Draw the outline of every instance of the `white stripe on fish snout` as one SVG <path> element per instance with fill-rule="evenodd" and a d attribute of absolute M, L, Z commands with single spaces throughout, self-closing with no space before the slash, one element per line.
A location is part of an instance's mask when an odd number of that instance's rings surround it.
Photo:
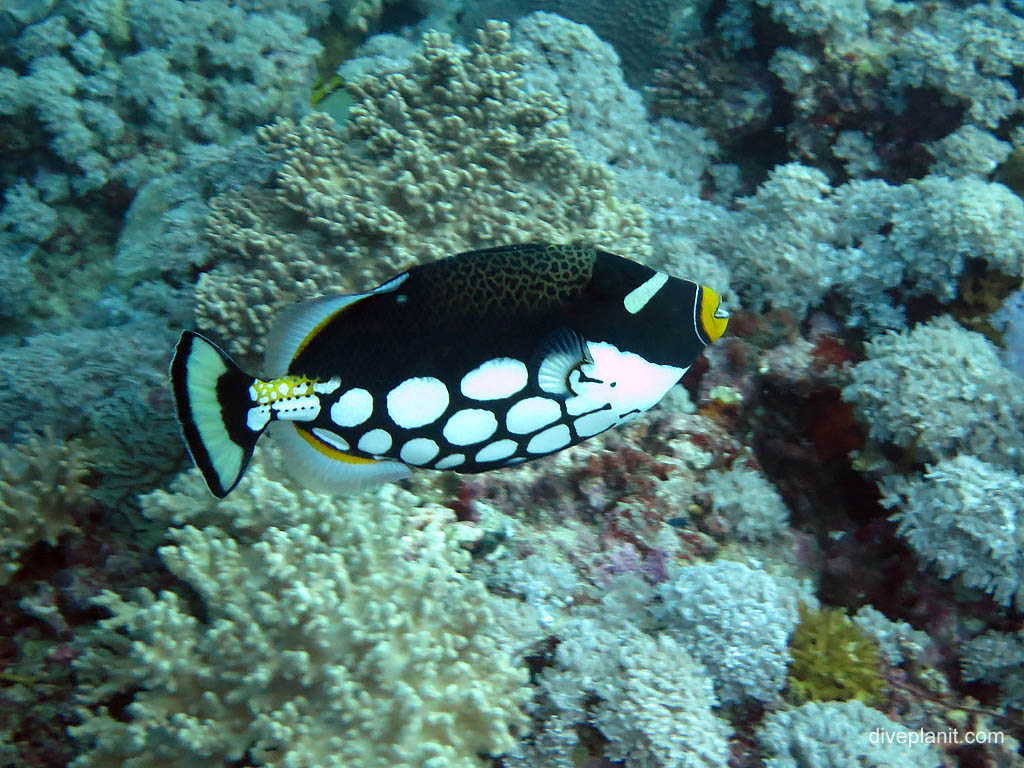
<path fill-rule="evenodd" d="M 661 288 L 665 285 L 669 278 L 666 273 L 656 272 L 653 276 L 625 296 L 623 303 L 626 310 L 631 314 L 635 314 L 640 311 Z"/>

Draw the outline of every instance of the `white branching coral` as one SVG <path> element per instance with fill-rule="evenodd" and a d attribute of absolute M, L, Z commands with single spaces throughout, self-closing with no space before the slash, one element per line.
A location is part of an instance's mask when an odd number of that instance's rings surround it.
<path fill-rule="evenodd" d="M 911 768 L 933 768 L 942 762 L 932 746 L 909 740 L 911 734 L 906 727 L 891 720 L 878 710 L 869 708 L 859 701 L 838 702 L 810 702 L 794 709 L 778 711 L 767 716 L 757 734 L 758 740 L 766 752 L 766 768 L 884 768 L 895 765 Z"/>
<path fill-rule="evenodd" d="M 852 368 L 852 382 L 843 390 L 843 397 L 854 404 L 861 418 L 868 423 L 873 438 L 916 450 L 923 459 L 936 459 L 966 453 L 995 464 L 1024 467 L 1024 435 L 1020 427 L 1024 414 L 1023 381 L 1002 365 L 995 347 L 980 334 L 967 330 L 945 315 L 919 325 L 910 332 L 879 334 L 866 344 L 867 359 Z"/>
<path fill-rule="evenodd" d="M 778 536 L 788 528 L 789 511 L 775 487 L 759 471 L 745 466 L 737 465 L 727 471 L 709 471 L 703 482 L 703 489 L 712 495 L 715 510 L 724 516 L 733 527 L 738 538 L 745 541 L 769 540 Z"/>
<path fill-rule="evenodd" d="M 923 478 L 888 477 L 880 484 L 884 506 L 896 509 L 893 519 L 900 521 L 897 530 L 924 559 L 932 562 L 943 579 L 959 575 L 965 584 L 991 593 L 996 601 L 1005 605 L 1015 602 L 1019 610 L 1024 608 L 1024 481 L 1019 474 L 965 454 L 929 467 Z"/>
<path fill-rule="evenodd" d="M 172 529 L 175 543 L 159 551 L 168 567 L 199 594 L 201 615 L 178 594 L 141 592 L 129 601 L 107 591 L 98 601 L 112 613 L 78 664 L 83 683 L 81 724 L 73 733 L 90 748 L 73 763 L 78 768 L 113 765 L 131 768 L 177 765 L 218 767 L 245 759 L 267 767 L 424 768 L 482 768 L 482 755 L 504 753 L 514 745 L 512 733 L 523 721 L 525 671 L 514 667 L 495 639 L 496 627 L 484 586 L 461 573 L 467 555 L 448 538 L 450 512 L 416 507 L 411 495 L 388 491 L 342 502 L 326 496 L 294 492 L 259 473 L 248 486 L 248 498 L 275 499 L 284 508 L 283 524 L 267 527 L 276 509 L 263 507 L 263 527 L 253 513 L 238 539 L 213 525 Z M 187 492 L 143 501 L 153 514 L 174 500 L 186 508 L 181 517 L 205 518 L 211 514 Z M 135 692 L 124 717 L 109 710 L 109 697 L 117 690 Z M 409 515 L 424 525 L 411 527 Z"/>
<path fill-rule="evenodd" d="M 592 618 L 578 618 L 566 623 L 559 631 L 553 666 L 545 669 L 540 678 L 541 701 L 537 712 L 546 716 L 541 729 L 509 764 L 533 768 L 566 768 L 575 764 L 572 755 L 578 743 L 577 727 L 586 723 L 596 727 L 608 741 L 604 757 L 638 768 L 710 768 L 724 765 L 728 759 L 730 727 L 712 711 L 718 702 L 704 668 L 692 659 L 685 649 L 665 633 L 655 638 L 627 623 L 617 624 L 612 628 Z"/>
<path fill-rule="evenodd" d="M 707 668 L 714 680 L 718 696 L 724 702 L 744 701 L 751 698 L 763 701 L 775 701 L 786 682 L 786 671 L 791 659 L 787 643 L 799 620 L 799 602 L 817 608 L 817 601 L 806 585 L 789 576 L 777 576 L 739 562 L 721 560 L 671 569 L 671 580 L 658 588 L 663 602 L 661 613 L 670 633 L 688 653 Z"/>
<path fill-rule="evenodd" d="M 82 482 L 88 470 L 88 458 L 79 441 L 58 441 L 51 430 L 41 436 L 32 436 L 20 444 L 0 444 L 0 584 L 5 584 L 19 568 L 18 558 L 25 549 L 42 540 L 55 545 L 60 534 L 74 528 L 72 513 L 75 506 L 85 501 L 88 489 Z"/>

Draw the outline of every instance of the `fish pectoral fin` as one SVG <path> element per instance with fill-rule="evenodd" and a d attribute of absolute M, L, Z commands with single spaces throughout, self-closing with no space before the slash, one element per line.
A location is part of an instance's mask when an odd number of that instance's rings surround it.
<path fill-rule="evenodd" d="M 537 361 L 537 385 L 548 394 L 566 396 L 572 394 L 570 375 L 584 365 L 593 363 L 585 338 L 577 331 L 567 328 L 559 328 L 544 338 L 541 342 L 535 357 Z"/>
<path fill-rule="evenodd" d="M 411 470 L 400 462 L 386 459 L 378 460 L 355 456 L 338 449 L 296 422 L 276 421 L 271 423 L 271 436 L 275 443 L 281 447 L 287 468 L 291 474 L 305 486 L 313 490 L 333 494 L 358 492 L 385 483 L 403 479 L 411 476 Z"/>

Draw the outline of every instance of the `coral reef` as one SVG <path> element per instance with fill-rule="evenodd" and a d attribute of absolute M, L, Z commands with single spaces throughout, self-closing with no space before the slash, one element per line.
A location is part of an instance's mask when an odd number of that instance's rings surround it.
<path fill-rule="evenodd" d="M 735 57 L 707 40 L 680 48 L 670 56 L 667 63 L 655 70 L 652 83 L 646 88 L 654 112 L 680 121 L 706 126 L 718 144 L 729 144 L 764 129 L 770 120 L 772 108 L 768 72 L 757 67 L 755 60 Z"/>
<path fill-rule="evenodd" d="M 1000 121 L 1020 115 L 1021 104 L 1014 86 L 1013 65 L 1024 53 L 1021 17 L 1000 3 L 979 3 L 964 9 L 952 3 L 917 4 L 870 0 L 866 2 L 777 2 L 766 0 L 731 0 L 714 24 L 717 37 L 735 50 L 762 58 L 769 55 L 769 67 L 779 78 L 794 112 L 787 122 L 786 140 L 791 159 L 811 163 L 841 175 L 844 150 L 839 138 L 853 130 L 858 134 L 869 162 L 844 165 L 853 177 L 880 176 L 894 182 L 922 176 L 931 160 L 927 147 L 967 124 L 991 138 L 972 147 L 973 166 L 990 163 L 1004 151 L 994 140 Z M 788 29 L 786 36 L 765 22 L 765 15 Z"/>
<path fill-rule="evenodd" d="M 1003 331 L 1004 346 L 1002 357 L 1006 367 L 1024 379 L 1024 292 L 1016 291 L 1005 299 L 1004 303 L 992 317 L 992 322 Z"/>
<path fill-rule="evenodd" d="M 903 663 L 905 659 L 921 659 L 932 644 L 927 633 L 916 630 L 907 622 L 891 620 L 869 605 L 865 605 L 858 610 L 851 620 L 877 641 L 880 652 L 889 663 L 898 665 Z"/>
<path fill-rule="evenodd" d="M 724 516 L 740 540 L 750 541 L 774 539 L 787 529 L 789 512 L 777 491 L 763 475 L 749 468 L 735 465 L 727 471 L 712 471 L 707 473 L 702 484 L 705 492 L 713 498 L 714 510 Z"/>
<path fill-rule="evenodd" d="M 754 196 L 738 200 L 739 210 L 725 214 L 726 226 L 702 234 L 700 244 L 728 264 L 736 288 L 745 304 L 758 312 L 770 307 L 785 307 L 801 318 L 810 308 L 821 303 L 829 292 L 849 306 L 847 321 L 871 332 L 903 325 L 903 310 L 893 307 L 892 292 L 899 288 L 906 296 L 934 295 L 946 302 L 955 296 L 956 279 L 965 268 L 965 253 L 981 259 L 1008 275 L 1024 276 L 1024 202 L 1003 185 L 970 178 L 952 179 L 932 175 L 918 182 L 893 186 L 879 180 L 853 181 L 833 188 L 822 171 L 802 165 L 789 164 L 774 168 Z"/>
<path fill-rule="evenodd" d="M 543 11 L 561 16 L 591 29 L 599 36 L 613 45 L 622 63 L 623 72 L 632 86 L 643 82 L 649 70 L 670 50 L 673 43 L 689 40 L 700 32 L 700 17 L 710 4 L 707 0 L 681 4 L 672 0 L 651 0 L 593 3 L 582 0 L 482 0 L 469 5 L 461 23 L 471 29 L 489 18 L 516 19 L 533 11 Z"/>
<path fill-rule="evenodd" d="M 963 673 L 968 680 L 982 680 L 1000 685 L 1002 699 L 1005 706 L 1024 711 L 1024 631 L 1019 631 L 1015 634 L 992 631 L 970 640 L 963 649 Z"/>
<path fill-rule="evenodd" d="M 604 753 L 609 759 L 647 768 L 669 765 L 691 768 L 721 766 L 728 756 L 728 725 L 711 711 L 717 700 L 703 668 L 692 660 L 684 648 L 667 636 L 651 637 L 630 626 L 611 628 L 593 619 L 580 618 L 568 622 L 556 633 L 559 641 L 551 666 L 544 669 L 540 678 L 540 697 L 535 705 L 536 715 L 549 717 L 521 758 L 508 761 L 511 766 L 567 766 L 576 764 L 573 754 L 582 749 L 578 732 L 582 723 L 591 723 L 609 743 Z"/>
<path fill-rule="evenodd" d="M 922 478 L 893 476 L 882 481 L 883 504 L 897 510 L 892 518 L 899 522 L 898 531 L 924 560 L 932 562 L 943 579 L 958 575 L 965 584 L 991 593 L 996 602 L 1024 609 L 1024 482 L 1019 474 L 962 454 L 928 467 Z"/>
<path fill-rule="evenodd" d="M 226 341 L 229 350 L 241 354 L 260 348 L 273 309 L 297 300 L 330 291 L 351 292 L 364 289 L 419 261 L 501 241 L 586 240 L 624 254 L 642 257 L 648 253 L 641 209 L 618 202 L 609 170 L 584 158 L 567 140 L 566 103 L 550 95 L 528 90 L 522 75 L 526 53 L 514 45 L 508 25 L 493 23 L 479 33 L 478 41 L 466 48 L 440 33 L 429 33 L 404 70 L 378 69 L 349 84 L 356 101 L 343 128 L 319 113 L 297 124 L 284 120 L 260 131 L 260 139 L 279 163 L 267 187 L 224 193 L 214 202 L 208 230 L 221 261 L 199 282 L 197 315 L 201 327 Z"/>
<path fill-rule="evenodd" d="M 59 3 L 45 19 L 24 28 L 11 47 L 16 57 L 16 66 L 0 68 L 0 115 L 7 119 L 36 123 L 44 129 L 35 140 L 44 144 L 21 148 L 17 165 L 24 166 L 28 148 L 53 170 L 70 176 L 70 193 L 83 195 L 115 182 L 134 188 L 175 165 L 177 152 L 189 142 L 226 142 L 240 131 L 254 128 L 275 115 L 300 112 L 312 77 L 312 63 L 321 46 L 307 35 L 303 21 L 282 9 L 258 13 L 214 2 L 127 2 L 70 0 Z M 144 123 L 135 118 L 140 112 L 148 117 Z"/>
<path fill-rule="evenodd" d="M 88 497 L 88 488 L 83 482 L 92 460 L 79 441 L 59 441 L 50 429 L 42 435 L 29 437 L 18 444 L 0 444 L 0 585 L 7 583 L 18 568 L 18 558 L 22 551 L 41 540 L 54 545 L 61 534 L 74 528 L 74 513 L 77 507 L 84 505 Z"/>
<path fill-rule="evenodd" d="M 855 699 L 871 705 L 880 699 L 884 683 L 879 670 L 878 643 L 869 636 L 840 609 L 828 608 L 813 611 L 801 604 L 799 622 L 789 641 L 789 649 L 793 659 L 788 671 L 788 689 L 797 701 L 844 701 Z"/>
<path fill-rule="evenodd" d="M 28 337 L 23 345 L 0 348 L 0 385 L 5 393 L 5 407 L 0 418 L 0 433 L 10 439 L 38 426 L 50 425 L 58 439 L 77 437 L 104 460 L 94 468 L 104 481 L 96 496 L 111 504 L 130 499 L 142 488 L 174 473 L 181 461 L 177 432 L 164 379 L 165 358 L 174 338 L 165 318 L 155 313 L 129 308 L 121 298 L 97 309 L 98 323 L 115 322 L 114 327 L 82 327 L 57 333 L 38 333 Z"/>
<path fill-rule="evenodd" d="M 867 423 L 872 437 L 914 451 L 920 458 L 933 460 L 964 453 L 995 464 L 1024 467 L 1024 436 L 1020 426 L 1024 417 L 1024 391 L 1021 379 L 1003 366 L 994 346 L 978 333 L 968 331 L 948 317 L 938 317 L 908 332 L 879 334 L 866 344 L 867 359 L 851 368 L 852 381 L 843 391 L 844 398 L 854 404 L 861 418 Z"/>
<path fill-rule="evenodd" d="M 774 701 L 785 684 L 786 669 L 792 660 L 788 648 L 789 638 L 797 627 L 801 600 L 816 606 L 816 600 L 805 586 L 789 576 L 774 576 L 767 572 L 739 562 L 719 561 L 670 570 L 671 580 L 658 589 L 664 605 L 662 619 L 671 635 L 711 673 L 719 698 L 725 702 L 743 701 L 749 698 L 767 702 Z"/>
<path fill-rule="evenodd" d="M 769 768 L 880 768 L 898 764 L 907 768 L 934 768 L 940 764 L 940 759 L 933 747 L 919 742 L 909 742 L 909 730 L 859 701 L 821 703 L 811 702 L 794 709 L 769 715 L 758 732 L 758 739 L 769 755 L 764 764 Z M 872 738 L 872 734 L 881 734 L 882 738 Z"/>
<path fill-rule="evenodd" d="M 13 0 L 0 7 L 0 520 L 6 528 L 0 576 L 0 763 L 37 766 L 262 765 L 595 768 L 1020 765 L 1024 453 L 1020 280 L 1024 275 L 1023 4 L 1018 0 L 912 3 L 887 0 L 747 0 L 617 3 L 425 0 Z M 461 250 L 517 241 L 584 239 L 719 291 L 732 314 L 728 335 L 697 362 L 671 397 L 637 422 L 525 467 L 471 476 L 422 472 L 395 486 L 344 499 L 309 493 L 282 474 L 274 444 L 260 445 L 251 476 L 220 503 L 187 471 L 164 376 L 176 331 L 195 322 L 255 366 L 274 309 L 327 292 L 359 292 L 411 265 Z M 900 741 L 954 730 L 1007 737 L 932 748 Z M 853 694 L 873 703 L 809 701 Z"/>
<path fill-rule="evenodd" d="M 337 500 L 303 491 L 290 491 L 261 473 L 251 481 L 249 503 L 262 517 L 262 528 L 239 540 L 215 526 L 172 528 L 173 544 L 159 549 L 166 566 L 196 592 L 198 605 L 173 592 L 141 592 L 127 600 L 108 590 L 96 601 L 112 613 L 76 664 L 82 681 L 81 724 L 72 731 L 87 747 L 74 766 L 191 764 L 214 766 L 246 758 L 267 766 L 484 766 L 477 754 L 499 754 L 512 748 L 511 730 L 521 724 L 525 676 L 496 644 L 494 620 L 483 585 L 460 574 L 467 556 L 444 533 L 447 511 L 422 505 L 391 488 L 340 509 Z M 174 496 L 184 518 L 208 512 L 189 494 Z M 131 703 L 112 710 L 117 696 L 127 696 Z M 411 530 L 409 520 L 419 514 L 426 522 Z M 156 501 L 165 509 L 172 501 L 165 496 Z"/>

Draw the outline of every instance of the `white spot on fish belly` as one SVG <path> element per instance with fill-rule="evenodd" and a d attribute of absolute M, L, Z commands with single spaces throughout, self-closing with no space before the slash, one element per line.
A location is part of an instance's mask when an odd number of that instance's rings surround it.
<path fill-rule="evenodd" d="M 443 433 L 444 438 L 451 444 L 461 446 L 469 445 L 481 442 L 492 436 L 498 428 L 497 419 L 491 411 L 482 409 L 463 409 L 452 415 L 444 426 Z"/>
<path fill-rule="evenodd" d="M 331 419 L 340 426 L 345 427 L 356 426 L 366 421 L 373 412 L 373 397 L 367 390 L 360 388 L 355 388 L 347 391 L 331 405 Z"/>
<path fill-rule="evenodd" d="M 503 439 L 490 444 L 478 451 L 475 457 L 475 461 L 479 463 L 497 461 L 505 458 L 513 454 L 518 448 L 516 441 L 509 439 Z"/>
<path fill-rule="evenodd" d="M 399 455 L 402 461 L 417 466 L 426 464 L 434 458 L 439 452 L 439 448 L 436 442 L 427 438 L 415 438 L 405 443 L 402 447 Z"/>
<path fill-rule="evenodd" d="M 561 409 L 558 402 L 552 399 L 543 397 L 530 397 L 515 403 L 509 410 L 506 416 L 506 425 L 510 433 L 519 434 L 526 434 L 537 430 L 561 418 Z"/>
<path fill-rule="evenodd" d="M 582 438 L 593 436 L 613 426 L 617 421 L 617 415 L 610 409 L 606 409 L 584 415 L 574 421 L 574 426 L 578 435 Z"/>
<path fill-rule="evenodd" d="M 405 380 L 389 392 L 386 399 L 388 414 L 398 426 L 409 429 L 423 426 L 432 422 L 439 418 L 447 408 L 449 400 L 448 391 L 444 383 L 434 377 L 419 377 Z"/>
<path fill-rule="evenodd" d="M 465 459 L 465 455 L 460 453 L 452 454 L 438 461 L 434 466 L 437 469 L 451 469 L 464 463 Z"/>
<path fill-rule="evenodd" d="M 377 455 L 385 454 L 391 448 L 392 442 L 392 437 L 387 431 L 377 428 L 364 433 L 360 438 L 357 444 L 358 449 L 366 453 Z"/>
<path fill-rule="evenodd" d="M 571 432 L 566 424 L 558 424 L 543 431 L 533 436 L 529 442 L 526 449 L 529 453 L 540 454 L 556 451 L 568 445 L 571 440 Z"/>
<path fill-rule="evenodd" d="M 339 451 L 346 452 L 350 449 L 348 442 L 339 436 L 327 430 L 315 426 L 312 431 L 315 436 L 321 440 Z"/>
<path fill-rule="evenodd" d="M 526 365 L 521 361 L 511 358 L 496 358 L 485 362 L 465 375 L 460 384 L 462 394 L 469 398 L 477 400 L 491 400 L 509 397 L 524 388 L 528 381 L 528 373 Z"/>

